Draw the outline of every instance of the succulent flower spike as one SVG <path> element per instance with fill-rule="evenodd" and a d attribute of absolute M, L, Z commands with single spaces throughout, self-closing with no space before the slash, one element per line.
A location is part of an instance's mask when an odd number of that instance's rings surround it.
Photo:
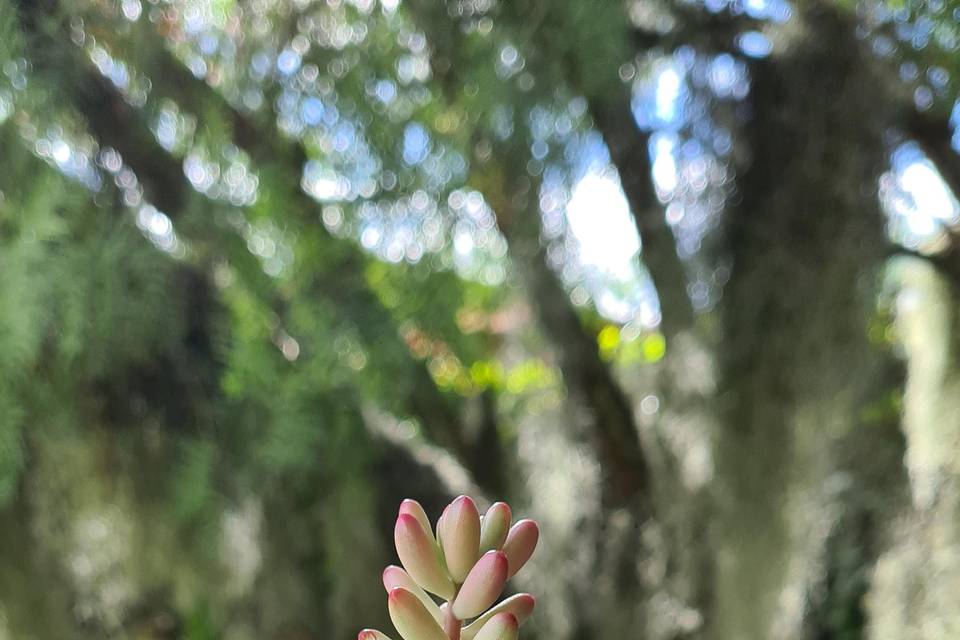
<path fill-rule="evenodd" d="M 417 584 L 409 574 L 400 567 L 392 565 L 385 569 L 382 576 L 385 589 L 388 593 L 395 588 L 403 588 L 410 592 L 420 600 L 438 623 L 442 624 L 443 619 L 440 609 L 430 596 Z"/>
<path fill-rule="evenodd" d="M 396 548 L 402 564 L 411 577 L 424 589 L 449 600 L 455 593 L 454 585 L 441 564 L 436 547 L 429 533 L 425 532 L 415 517 L 407 513 L 399 515 L 396 522 L 394 535 Z"/>
<path fill-rule="evenodd" d="M 391 620 L 398 631 L 403 640 L 448 640 L 447 636 L 420 601 L 412 593 L 402 588 L 395 588 L 388 594 L 388 609 Z"/>
<path fill-rule="evenodd" d="M 501 502 L 493 504 L 481 518 L 473 499 L 461 495 L 444 509 L 433 531 L 423 506 L 415 500 L 404 500 L 400 506 L 394 532 L 395 543 L 402 566 L 388 565 L 382 576 L 384 586 L 388 593 L 388 608 L 390 617 L 402 640 L 517 640 L 519 627 L 532 613 L 536 602 L 530 594 L 515 595 L 490 608 L 502 592 L 507 579 L 517 573 L 533 554 L 539 537 L 538 525 L 532 520 L 520 520 L 511 526 L 513 516 L 509 506 Z M 363 629 L 357 640 L 391 640 L 388 636 L 374 629 Z M 443 599 L 443 604 L 436 602 L 431 593 Z M 465 626 L 464 621 L 472 618 L 473 622 Z"/>
<path fill-rule="evenodd" d="M 466 496 L 461 496 L 455 499 L 443 516 L 442 525 L 442 547 L 449 572 L 455 583 L 462 584 L 476 562 L 479 555 L 480 535 L 480 523 L 478 510 L 473 500 Z"/>
<path fill-rule="evenodd" d="M 539 537 L 539 529 L 537 523 L 531 520 L 525 519 L 517 522 L 510 530 L 502 549 L 507 556 L 509 564 L 508 578 L 516 574 L 531 557 L 536 547 Z"/>
<path fill-rule="evenodd" d="M 461 634 L 461 640 L 473 640 L 478 633 L 491 618 L 500 613 L 510 613 L 514 615 L 520 624 L 530 617 L 535 606 L 535 598 L 529 594 L 522 593 L 507 598 L 462 629 Z"/>
<path fill-rule="evenodd" d="M 491 618 L 482 628 L 475 638 L 475 640 L 516 640 L 518 636 L 518 622 L 515 616 L 510 613 L 499 613 Z"/>
<path fill-rule="evenodd" d="M 512 520 L 511 508 L 505 502 L 497 502 L 490 507 L 482 519 L 480 541 L 480 554 L 487 551 L 501 549 L 506 539 Z"/>
<path fill-rule="evenodd" d="M 452 606 L 452 611 L 455 617 L 462 620 L 474 617 L 482 613 L 492 605 L 500 595 L 507 580 L 508 562 L 506 555 L 500 551 L 489 551 L 474 565 L 457 595 Z"/>

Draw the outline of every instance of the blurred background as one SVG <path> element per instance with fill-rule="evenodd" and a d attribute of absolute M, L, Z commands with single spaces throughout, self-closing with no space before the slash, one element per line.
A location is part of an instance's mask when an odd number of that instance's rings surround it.
<path fill-rule="evenodd" d="M 945 0 L 0 0 L 0 639 L 294 640 L 352 638 L 364 625 L 389 629 L 379 571 L 394 559 L 391 527 L 401 498 L 418 498 L 434 519 L 451 496 L 469 492 L 483 508 L 498 498 L 542 524 L 541 548 L 513 587 L 537 594 L 538 610 L 521 635 L 533 639 L 896 640 L 960 638 L 960 193 L 960 1 Z"/>

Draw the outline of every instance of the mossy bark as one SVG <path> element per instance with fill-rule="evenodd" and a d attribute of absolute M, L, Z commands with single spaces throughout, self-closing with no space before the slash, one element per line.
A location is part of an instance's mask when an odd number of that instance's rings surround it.
<path fill-rule="evenodd" d="M 808 611 L 808 592 L 825 565 L 824 549 L 831 530 L 832 483 L 838 470 L 837 445 L 862 427 L 864 408 L 871 403 L 891 357 L 869 341 L 867 329 L 874 314 L 886 243 L 876 184 L 885 163 L 883 105 L 875 99 L 883 88 L 854 33 L 854 25 L 833 8 L 812 3 L 799 7 L 791 41 L 771 57 L 751 64 L 750 121 L 746 129 L 748 164 L 737 183 L 737 196 L 726 221 L 725 240 L 733 271 L 720 303 L 723 333 L 718 354 L 720 387 L 716 405 L 723 425 L 717 436 L 717 494 L 716 579 L 707 627 L 714 639 L 768 640 L 798 638 Z"/>

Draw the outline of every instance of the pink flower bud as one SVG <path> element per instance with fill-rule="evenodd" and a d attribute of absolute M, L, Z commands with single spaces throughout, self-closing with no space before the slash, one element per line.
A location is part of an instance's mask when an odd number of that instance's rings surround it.
<path fill-rule="evenodd" d="M 377 630 L 373 629 L 365 629 L 359 632 L 357 640 L 391 640 L 387 635 Z"/>
<path fill-rule="evenodd" d="M 390 618 L 403 640 L 448 640 L 447 636 L 423 605 L 413 594 L 402 588 L 395 588 L 388 594 L 388 607 Z"/>
<path fill-rule="evenodd" d="M 535 600 L 533 595 L 522 593 L 507 598 L 462 629 L 461 640 L 472 640 L 492 617 L 500 613 L 510 613 L 514 615 L 520 625 L 534 612 Z"/>
<path fill-rule="evenodd" d="M 512 519 L 512 513 L 510 508 L 506 503 L 497 502 L 490 507 L 482 519 L 480 541 L 480 552 L 483 553 L 489 550 L 499 550 L 503 545 L 506 539 Z"/>
<path fill-rule="evenodd" d="M 470 571 L 452 606 L 453 613 L 458 619 L 462 620 L 476 616 L 482 613 L 496 601 L 502 591 L 507 579 L 508 563 L 507 557 L 502 551 L 490 551 L 481 558 Z"/>
<path fill-rule="evenodd" d="M 531 557 L 536 547 L 539 536 L 539 529 L 535 521 L 527 519 L 519 521 L 510 529 L 502 549 L 507 556 L 509 563 L 508 577 L 515 575 Z"/>
<path fill-rule="evenodd" d="M 413 516 L 420 524 L 424 530 L 432 537 L 433 531 L 426 513 L 420 503 L 412 499 L 406 499 L 401 502 L 398 515 L 408 514 Z"/>
<path fill-rule="evenodd" d="M 450 509 L 450 505 L 447 505 L 442 512 L 436 523 L 436 532 L 435 537 L 439 546 L 442 552 L 442 535 L 444 524 L 444 518 Z"/>
<path fill-rule="evenodd" d="M 473 500 L 466 496 L 461 496 L 453 501 L 443 516 L 442 537 L 442 547 L 447 566 L 451 576 L 456 583 L 462 583 L 476 562 L 479 554 L 480 534 L 480 524 L 478 510 Z"/>
<path fill-rule="evenodd" d="M 499 613 L 492 617 L 482 628 L 476 636 L 474 640 L 516 640 L 518 636 L 518 622 L 515 616 L 510 613 Z"/>
<path fill-rule="evenodd" d="M 423 588 L 445 599 L 450 599 L 455 593 L 453 584 L 441 565 L 435 545 L 429 535 L 421 526 L 415 517 L 409 514 L 400 514 L 397 519 L 394 534 L 396 548 L 402 564 L 411 577 Z"/>
<path fill-rule="evenodd" d="M 384 570 L 382 576 L 384 587 L 388 593 L 395 588 L 403 588 L 410 592 L 420 600 L 438 623 L 442 625 L 442 617 L 440 609 L 430 596 L 422 589 L 404 569 L 394 565 L 390 565 Z"/>

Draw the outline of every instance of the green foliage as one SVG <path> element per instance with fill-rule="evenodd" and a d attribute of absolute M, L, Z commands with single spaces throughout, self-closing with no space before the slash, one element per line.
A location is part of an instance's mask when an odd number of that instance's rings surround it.
<path fill-rule="evenodd" d="M 13 60 L 20 54 L 22 43 L 21 35 L 18 25 L 18 21 L 15 9 L 9 2 L 4 2 L 0 4 L 0 60 L 8 61 Z"/>
<path fill-rule="evenodd" d="M 123 397 L 135 391 L 134 373 L 152 368 L 159 358 L 182 359 L 181 344 L 185 333 L 183 300 L 169 295 L 176 282 L 177 263 L 148 245 L 125 212 L 98 207 L 82 189 L 29 155 L 16 140 L 16 133 L 9 124 L 2 129 L 9 150 L 0 182 L 0 269 L 4 279 L 0 291 L 0 350 L 6 355 L 0 362 L 0 479 L 2 498 L 10 498 L 25 459 L 21 429 L 50 423 L 63 424 L 78 420 L 95 404 L 84 399 L 93 389 L 108 390 L 111 397 Z"/>
<path fill-rule="evenodd" d="M 41 352 L 50 321 L 47 309 L 56 280 L 50 272 L 48 243 L 54 242 L 63 235 L 63 226 L 57 216 L 55 207 L 66 198 L 62 180 L 50 172 L 43 170 L 33 183 L 27 176 L 35 176 L 36 162 L 14 146 L 8 160 L 8 169 L 0 177 L 0 272 L 3 276 L 3 284 L 0 288 L 0 351 L 5 355 L 0 361 L 0 503 L 8 500 L 14 491 L 24 458 L 21 430 L 30 412 L 23 402 L 23 388 L 30 384 L 31 374 L 40 363 Z M 0 134 L 8 142 L 13 136 L 8 124 L 0 130 Z M 32 183 L 40 188 L 29 188 Z"/>
<path fill-rule="evenodd" d="M 211 608 L 209 604 L 200 602 L 196 605 L 190 613 L 186 620 L 184 640 L 218 640 L 223 637 L 219 632 L 210 610 Z"/>
<path fill-rule="evenodd" d="M 182 457 L 174 474 L 171 500 L 175 517 L 188 521 L 195 520 L 209 510 L 214 500 L 215 489 L 214 478 L 216 459 L 216 452 L 211 442 L 185 441 L 181 447 Z"/>
<path fill-rule="evenodd" d="M 371 263 L 367 270 L 368 282 L 395 319 L 397 326 L 422 333 L 425 340 L 437 340 L 467 364 L 485 356 L 494 340 L 484 322 L 504 300 L 504 291 L 474 282 L 465 282 L 449 271 L 438 271 L 432 266 L 423 264 L 394 266 L 381 263 Z"/>

